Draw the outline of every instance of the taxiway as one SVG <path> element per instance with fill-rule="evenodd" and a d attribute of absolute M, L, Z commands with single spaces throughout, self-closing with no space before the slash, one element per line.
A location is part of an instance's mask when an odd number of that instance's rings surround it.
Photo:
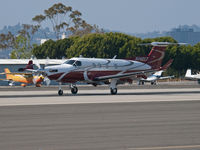
<path fill-rule="evenodd" d="M 192 87 L 184 88 L 171 88 L 155 88 L 151 89 L 147 88 L 141 89 L 121 88 L 118 95 L 110 95 L 109 90 L 98 89 L 80 90 L 78 95 L 72 95 L 69 91 L 65 91 L 65 96 L 58 96 L 55 90 L 46 90 L 24 91 L 14 90 L 6 91 L 4 90 L 0 91 L 0 149 L 5 150 L 95 150 L 185 150 L 200 149 L 200 132 L 199 128 L 200 124 L 200 89 Z"/>

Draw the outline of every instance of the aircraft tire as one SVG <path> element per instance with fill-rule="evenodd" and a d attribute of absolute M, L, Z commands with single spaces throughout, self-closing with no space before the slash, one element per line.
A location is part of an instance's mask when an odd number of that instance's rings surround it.
<path fill-rule="evenodd" d="M 58 93 L 59 96 L 62 96 L 63 94 L 63 90 L 59 90 Z"/>
<path fill-rule="evenodd" d="M 112 95 L 116 95 L 117 93 L 117 88 L 112 89 L 111 87 L 110 91 Z"/>
<path fill-rule="evenodd" d="M 71 93 L 73 94 L 77 94 L 78 90 L 78 88 L 77 87 L 73 87 L 72 89 L 71 87 Z"/>

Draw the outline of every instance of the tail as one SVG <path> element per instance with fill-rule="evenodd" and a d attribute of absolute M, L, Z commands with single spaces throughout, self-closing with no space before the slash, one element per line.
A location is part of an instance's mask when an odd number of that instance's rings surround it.
<path fill-rule="evenodd" d="M 169 68 L 173 61 L 173 59 L 170 59 L 165 65 L 161 67 L 161 70 L 167 70 L 165 69 Z"/>
<path fill-rule="evenodd" d="M 4 70 L 6 74 L 6 78 L 7 80 L 12 79 L 13 76 L 8 68 L 5 68 Z"/>
<path fill-rule="evenodd" d="M 30 60 L 29 61 L 25 68 L 19 68 L 18 71 L 22 72 L 26 70 L 27 69 L 33 69 L 33 62 L 34 61 Z"/>
<path fill-rule="evenodd" d="M 153 68 L 151 69 L 159 69 L 161 67 L 162 61 L 164 57 L 166 48 L 166 46 L 153 46 L 152 50 L 151 51 L 148 56 L 147 63 L 149 65 Z"/>
<path fill-rule="evenodd" d="M 191 77 L 191 69 L 187 69 L 185 76 L 186 77 Z"/>
<path fill-rule="evenodd" d="M 154 75 L 158 77 L 160 77 L 162 75 L 163 71 L 164 70 L 161 70 L 154 73 Z"/>

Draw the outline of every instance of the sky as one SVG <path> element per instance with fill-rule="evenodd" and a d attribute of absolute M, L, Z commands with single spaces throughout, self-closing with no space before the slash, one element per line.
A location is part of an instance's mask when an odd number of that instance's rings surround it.
<path fill-rule="evenodd" d="M 50 8 L 53 4 L 61 2 L 66 5 L 71 6 L 74 10 L 78 10 L 82 13 L 82 17 L 87 22 L 91 24 L 95 24 L 102 28 L 114 31 L 118 31 L 126 33 L 142 33 L 156 31 L 168 31 L 171 29 L 180 25 L 194 25 L 192 24 L 200 25 L 200 0 L 0 0 L 0 30 L 6 25 L 16 25 L 17 23 L 21 23 L 32 24 L 32 18 L 37 15 L 42 14 L 44 10 Z"/>

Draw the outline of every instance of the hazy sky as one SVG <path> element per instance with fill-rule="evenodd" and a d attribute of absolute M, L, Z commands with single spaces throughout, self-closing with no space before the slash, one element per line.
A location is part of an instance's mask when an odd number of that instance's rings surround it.
<path fill-rule="evenodd" d="M 6 25 L 14 25 L 18 23 L 32 23 L 31 19 L 36 15 L 43 13 L 43 11 L 51 6 L 56 3 L 61 2 L 66 5 L 70 5 L 74 9 L 79 10 L 84 15 L 81 17 L 91 24 L 96 24 L 103 28 L 111 30 L 122 31 L 120 32 L 139 33 L 150 32 L 156 30 L 165 31 L 177 26 L 186 24 L 191 25 L 195 24 L 200 26 L 200 0 L 0 0 L 0 29 Z"/>

